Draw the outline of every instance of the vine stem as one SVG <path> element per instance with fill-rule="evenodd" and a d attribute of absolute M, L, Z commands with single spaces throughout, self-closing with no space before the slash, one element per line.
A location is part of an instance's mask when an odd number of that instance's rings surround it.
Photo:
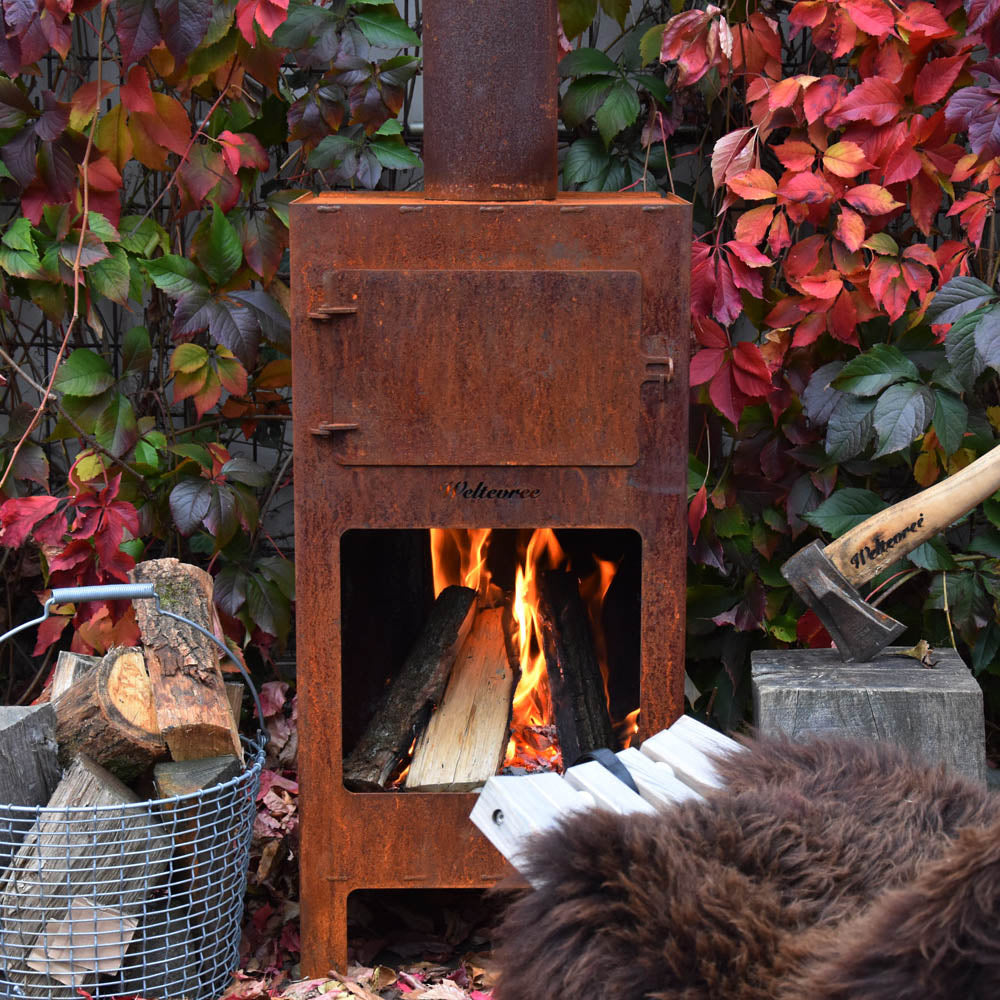
<path fill-rule="evenodd" d="M 100 43 L 98 49 L 97 74 L 97 86 L 93 113 L 81 167 L 82 179 L 82 214 L 80 226 L 80 234 L 72 267 L 74 287 L 73 300 L 73 311 L 57 353 L 50 377 L 44 389 L 42 398 L 28 425 L 12 451 L 10 459 L 0 479 L 0 490 L 4 486 L 24 445 L 39 422 L 52 394 L 55 379 L 80 315 L 80 287 L 83 282 L 81 260 L 89 223 L 89 160 L 93 147 L 101 97 L 101 87 L 103 80 L 103 41 L 106 24 L 107 7 L 102 3 L 100 23 Z"/>

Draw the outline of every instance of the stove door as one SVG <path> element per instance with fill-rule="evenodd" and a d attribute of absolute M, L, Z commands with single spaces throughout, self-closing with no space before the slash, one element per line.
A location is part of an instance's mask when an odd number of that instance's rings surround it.
<path fill-rule="evenodd" d="M 424 466 L 629 466 L 638 460 L 637 430 L 643 367 L 640 356 L 641 278 L 634 271 L 400 270 L 340 270 L 326 275 L 324 305 L 315 314 L 315 357 L 330 388 L 329 421 L 336 459 L 346 465 Z"/>

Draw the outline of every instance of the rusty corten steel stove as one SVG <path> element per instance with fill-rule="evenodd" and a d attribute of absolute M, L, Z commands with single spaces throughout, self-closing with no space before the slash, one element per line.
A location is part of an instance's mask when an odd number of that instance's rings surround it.
<path fill-rule="evenodd" d="M 342 785 L 343 717 L 355 707 L 342 703 L 341 536 L 353 529 L 438 528 L 629 528 L 641 536 L 640 700 L 642 732 L 654 733 L 670 724 L 683 711 L 689 205 L 651 194 L 555 194 L 556 29 L 554 0 L 503 0 L 485 5 L 428 0 L 425 7 L 426 193 L 334 193 L 301 199 L 291 207 L 298 653 L 300 728 L 302 957 L 304 974 L 316 976 L 346 965 L 346 903 L 356 888 L 488 888 L 510 870 L 468 819 L 475 793 L 352 793 Z M 480 79 L 486 65 L 493 74 L 479 116 L 469 113 L 462 73 Z M 464 187 L 456 166 L 465 164 L 471 179 Z M 512 108 L 506 99 L 534 95 Z M 537 137 L 522 151 L 525 131 Z"/>

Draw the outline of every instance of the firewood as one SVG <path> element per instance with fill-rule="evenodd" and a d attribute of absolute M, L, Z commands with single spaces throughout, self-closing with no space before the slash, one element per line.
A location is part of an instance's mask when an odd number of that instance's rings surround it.
<path fill-rule="evenodd" d="M 443 699 L 417 743 L 405 784 L 407 789 L 463 791 L 478 787 L 497 771 L 504 758 L 508 737 L 514 677 L 508 660 L 503 624 L 503 608 L 480 611 L 453 667 Z"/>
<path fill-rule="evenodd" d="M 137 601 L 135 607 L 152 688 L 158 726 L 174 760 L 188 760 L 233 754 L 243 761 L 243 753 L 219 664 L 219 652 L 213 642 L 189 626 L 156 612 L 151 602 Z M 213 621 L 212 580 L 204 571 L 174 559 L 162 559 L 139 564 L 129 574 L 133 582 L 154 583 L 162 606 L 211 630 Z"/>
<path fill-rule="evenodd" d="M 139 801 L 137 796 L 106 770 L 81 754 L 70 766 L 39 819 L 32 825 L 0 885 L 0 925 L 3 929 L 3 957 L 7 979 L 17 984 L 19 995 L 54 1000 L 78 1000 L 76 986 L 60 989 L 52 977 L 36 971 L 28 964 L 30 956 L 34 966 L 47 959 L 50 944 L 56 948 L 55 963 L 65 964 L 60 928 L 67 915 L 81 906 L 115 911 L 134 921 L 141 915 L 146 898 L 166 872 L 173 847 L 170 836 L 147 808 L 84 814 L 73 811 L 78 807 L 124 806 Z M 81 974 L 76 985 L 93 992 L 97 973 L 75 968 Z M 50 942 L 47 931 L 51 929 L 56 937 Z"/>
<path fill-rule="evenodd" d="M 348 787 L 357 790 L 377 790 L 385 787 L 407 752 L 431 707 L 441 701 L 453 663 L 471 628 L 476 612 L 476 590 L 452 585 L 444 589 L 438 596 L 422 631 L 399 673 L 387 690 L 358 744 L 344 762 L 344 781 Z"/>
<path fill-rule="evenodd" d="M 547 673 L 563 760 L 568 768 L 584 754 L 599 747 L 612 747 L 614 738 L 606 701 L 604 684 L 595 651 L 587 613 L 579 593 L 579 586 L 575 575 L 564 571 L 548 571 L 541 576 L 539 614 Z"/>
<path fill-rule="evenodd" d="M 244 690 L 244 684 L 237 682 L 225 682 L 225 692 L 237 727 L 238 729 L 241 718 Z M 261 726 L 264 720 L 261 720 Z"/>
<path fill-rule="evenodd" d="M 60 781 L 61 773 L 57 755 L 56 730 L 56 717 L 51 705 L 44 704 L 30 707 L 0 707 L 0 802 L 8 806 L 42 806 L 46 804 Z M 0 837 L 0 874 L 8 866 L 21 832 L 5 822 Z"/>
<path fill-rule="evenodd" d="M 154 761 L 167 757 L 167 747 L 159 731 L 146 664 L 141 651 L 133 648 L 117 648 L 109 651 L 96 668 L 87 671 L 51 703 L 57 719 L 56 735 L 63 764 L 69 763 L 78 753 L 82 752 L 126 782 L 134 781 Z"/>
<path fill-rule="evenodd" d="M 50 684 L 49 693 L 49 700 L 55 700 L 85 675 L 96 668 L 101 662 L 101 657 L 75 653 L 63 650 L 59 653 Z"/>

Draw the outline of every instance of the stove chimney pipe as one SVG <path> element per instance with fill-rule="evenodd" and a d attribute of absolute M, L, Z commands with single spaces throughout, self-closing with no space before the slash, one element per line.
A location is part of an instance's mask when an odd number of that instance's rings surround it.
<path fill-rule="evenodd" d="M 495 201 L 552 200 L 557 194 L 558 49 L 556 0 L 425 0 L 423 15 L 425 197 L 430 200 Z"/>

